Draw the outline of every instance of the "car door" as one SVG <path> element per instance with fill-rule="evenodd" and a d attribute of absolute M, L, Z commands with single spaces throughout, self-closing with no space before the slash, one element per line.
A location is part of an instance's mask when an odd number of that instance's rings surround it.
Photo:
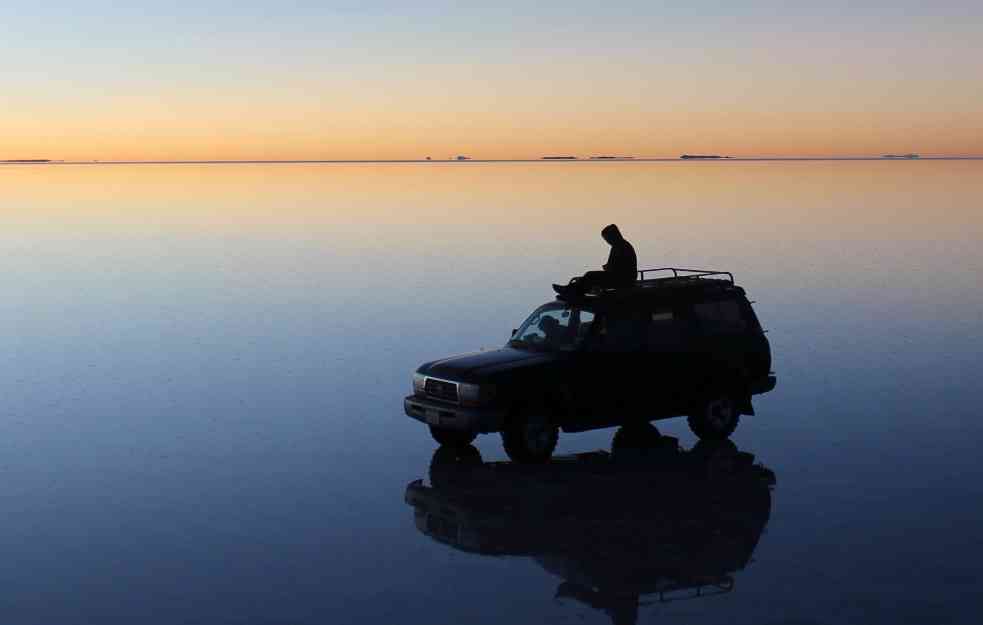
<path fill-rule="evenodd" d="M 581 354 L 578 394 L 583 418 L 597 426 L 619 422 L 635 413 L 644 380 L 645 348 L 645 313 L 638 311 L 606 311 L 595 318 L 593 331 L 587 339 Z"/>
<path fill-rule="evenodd" d="M 646 367 L 648 382 L 644 387 L 647 394 L 643 402 L 648 413 L 654 417 L 678 414 L 684 405 L 689 393 L 696 355 L 694 351 L 694 335 L 695 331 L 691 308 L 684 301 L 653 305 L 649 310 L 646 341 L 647 360 Z"/>
<path fill-rule="evenodd" d="M 539 394 L 547 396 L 555 405 L 562 406 L 560 423 L 565 428 L 577 428 L 581 422 L 589 421 L 595 400 L 595 380 L 596 372 L 591 355 L 587 353 L 585 346 L 594 330 L 595 315 L 593 311 L 573 307 L 548 311 L 557 322 L 548 324 L 544 336 L 540 342 L 547 351 L 552 352 L 551 363 L 546 367 L 539 367 L 543 374 L 537 378 Z M 556 341 L 548 335 L 556 333 Z M 531 330 L 534 334 L 541 331 Z"/>

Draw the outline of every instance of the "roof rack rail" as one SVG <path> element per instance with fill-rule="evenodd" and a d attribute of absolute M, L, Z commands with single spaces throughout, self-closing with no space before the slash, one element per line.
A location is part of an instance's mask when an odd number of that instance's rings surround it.
<path fill-rule="evenodd" d="M 726 276 L 733 285 L 734 279 L 732 272 L 701 269 L 694 269 L 671 267 L 662 267 L 656 268 L 643 269 L 638 271 L 640 281 L 647 281 L 646 274 L 660 272 L 671 272 L 673 276 L 665 276 L 661 278 L 649 278 L 650 280 L 663 279 L 679 279 L 683 278 L 690 279 L 696 279 L 707 278 L 713 276 Z"/>

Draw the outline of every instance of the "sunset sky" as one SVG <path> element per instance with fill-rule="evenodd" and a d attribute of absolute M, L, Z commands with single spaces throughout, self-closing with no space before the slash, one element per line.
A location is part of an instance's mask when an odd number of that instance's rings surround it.
<path fill-rule="evenodd" d="M 470 155 L 476 158 L 538 157 L 543 154 L 673 156 L 686 152 L 744 155 L 858 155 L 914 151 L 924 154 L 983 155 L 983 2 L 827 2 L 818 7 L 791 9 L 783 2 L 756 3 L 737 9 L 721 3 L 499 3 L 493 8 L 461 8 L 460 3 L 358 3 L 329 7 L 321 3 L 202 2 L 186 9 L 145 2 L 95 2 L 4 3 L 0 9 L 0 53 L 4 59 L 0 95 L 0 158 L 101 159 L 391 159 Z"/>

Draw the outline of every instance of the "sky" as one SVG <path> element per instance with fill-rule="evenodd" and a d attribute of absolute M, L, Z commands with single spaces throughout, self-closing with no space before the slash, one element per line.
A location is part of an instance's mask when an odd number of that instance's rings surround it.
<path fill-rule="evenodd" d="M 461 153 L 476 158 L 534 158 L 544 155 L 593 155 L 674 156 L 687 152 L 748 156 L 781 155 L 851 156 L 913 151 L 926 155 L 983 155 L 983 2 L 830 2 L 798 8 L 783 2 L 731 3 L 504 2 L 472 9 L 461 3 L 412 3 L 199 2 L 182 8 L 138 1 L 127 3 L 93 2 L 5 2 L 0 7 L 0 159 L 41 158 L 78 160 L 339 159 L 447 158 Z"/>

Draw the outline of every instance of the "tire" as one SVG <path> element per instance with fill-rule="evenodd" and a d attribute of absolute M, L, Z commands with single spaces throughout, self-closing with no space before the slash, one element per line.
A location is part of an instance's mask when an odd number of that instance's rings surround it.
<path fill-rule="evenodd" d="M 655 426 L 650 423 L 635 423 L 621 426 L 614 434 L 611 447 L 613 454 L 622 451 L 650 450 L 658 445 L 662 438 L 661 434 Z"/>
<path fill-rule="evenodd" d="M 477 436 L 476 432 L 461 430 L 444 429 L 432 426 L 428 427 L 434 440 L 442 446 L 457 447 L 462 447 L 471 444 Z"/>
<path fill-rule="evenodd" d="M 735 430 L 739 422 L 738 408 L 732 397 L 725 395 L 712 398 L 702 402 L 696 412 L 688 417 L 688 422 L 691 430 L 702 440 L 723 440 L 728 438 Z"/>
<path fill-rule="evenodd" d="M 442 446 L 437 449 L 432 456 L 429 471 L 431 485 L 437 488 L 449 488 L 462 484 L 466 484 L 473 479 L 473 470 L 482 466 L 482 458 L 479 451 L 472 445 L 453 446 Z"/>
<path fill-rule="evenodd" d="M 705 439 L 698 442 L 692 449 L 690 453 L 699 466 L 704 477 L 711 478 L 727 477 L 736 474 L 740 468 L 739 457 L 740 453 L 736 445 L 731 440 L 715 440 Z"/>
<path fill-rule="evenodd" d="M 544 463 L 550 459 L 558 441 L 559 431 L 558 427 L 545 416 L 536 414 L 532 415 L 518 415 L 501 433 L 504 448 L 510 459 L 519 463 Z"/>
<path fill-rule="evenodd" d="M 435 467 L 452 466 L 480 466 L 483 461 L 479 450 L 472 445 L 462 445 L 464 446 L 454 447 L 446 446 L 438 448 L 431 457 L 431 470 Z"/>
<path fill-rule="evenodd" d="M 653 468 L 666 468 L 677 460 L 680 452 L 677 438 L 661 435 L 657 428 L 649 422 L 630 424 L 620 427 L 614 435 L 611 447 L 611 457 L 615 462 L 642 463 Z"/>

